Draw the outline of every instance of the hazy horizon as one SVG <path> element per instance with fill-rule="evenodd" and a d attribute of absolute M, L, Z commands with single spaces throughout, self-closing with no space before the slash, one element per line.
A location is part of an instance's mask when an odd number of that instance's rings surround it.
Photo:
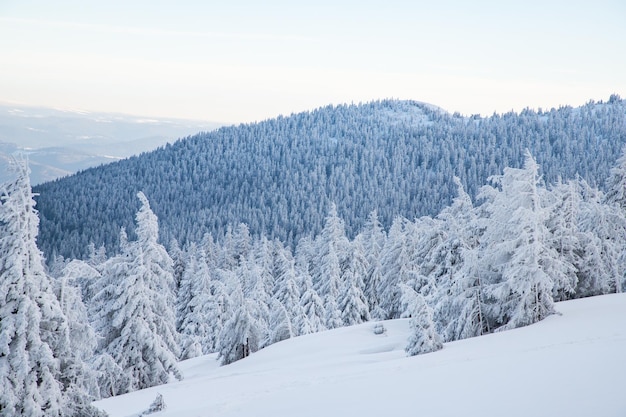
<path fill-rule="evenodd" d="M 119 1 L 86 3 L 69 0 L 54 2 L 8 0 L 0 3 L 0 42 L 5 58 L 0 71 L 0 101 L 25 105 L 142 116 L 215 121 L 223 123 L 245 123 L 303 111 L 331 104 L 356 103 L 388 98 L 409 99 L 431 103 L 453 113 L 490 115 L 528 107 L 548 109 L 562 105 L 580 106 L 590 100 L 606 100 L 612 94 L 626 95 L 626 56 L 618 52 L 626 47 L 626 4 L 609 0 L 592 3 L 578 1 L 530 2 L 511 4 L 482 0 L 468 4 L 459 0 L 436 3 L 392 1 L 382 4 L 350 1 L 301 4 L 279 1 L 262 3 L 241 1 L 218 4 L 189 0 L 174 4 L 137 1 L 130 4 Z"/>

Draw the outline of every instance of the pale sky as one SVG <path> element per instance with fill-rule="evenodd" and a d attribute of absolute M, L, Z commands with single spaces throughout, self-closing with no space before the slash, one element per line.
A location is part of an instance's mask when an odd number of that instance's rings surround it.
<path fill-rule="evenodd" d="M 606 100 L 614 92 L 626 98 L 626 0 L 428 1 L 299 1 L 104 0 L 0 0 L 0 102 L 61 108 L 207 120 L 228 123 L 251 122 L 328 105 L 388 98 L 412 99 L 432 103 L 454 113 L 489 115 L 527 107 L 547 109 L 567 104 L 577 106 L 591 100 Z"/>

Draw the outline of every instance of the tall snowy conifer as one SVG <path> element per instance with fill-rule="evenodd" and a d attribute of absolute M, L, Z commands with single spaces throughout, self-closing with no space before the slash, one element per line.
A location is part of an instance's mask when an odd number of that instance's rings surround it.
<path fill-rule="evenodd" d="M 603 294 L 615 292 L 621 292 L 626 268 L 626 217 L 623 209 L 618 204 L 603 204 L 601 193 L 590 188 L 587 184 L 583 182 L 583 199 L 581 206 L 579 228 L 584 249 L 584 258 L 580 268 L 579 288 L 577 290 L 578 296 Z"/>
<path fill-rule="evenodd" d="M 305 271 L 300 271 L 302 282 L 302 293 L 300 301 L 301 306 L 304 313 L 304 317 L 298 324 L 298 334 L 306 334 L 318 332 L 326 329 L 325 321 L 326 313 L 323 301 L 322 300 L 313 286 L 311 276 Z"/>
<path fill-rule="evenodd" d="M 335 204 L 332 204 L 323 229 L 316 241 L 317 257 L 314 266 L 312 279 L 317 292 L 324 302 L 326 312 L 325 325 L 329 329 L 341 327 L 342 323 L 341 312 L 339 308 L 340 286 L 345 269 L 343 268 L 349 255 L 349 242 L 345 234 L 343 222 L 338 216 Z"/>
<path fill-rule="evenodd" d="M 174 311 L 174 281 L 172 269 L 172 261 L 162 245 L 158 244 L 158 222 L 144 194 L 140 192 L 138 196 L 142 204 L 136 216 L 138 240 L 126 243 L 122 248 L 122 253 L 106 262 L 103 268 L 103 277 L 99 292 L 93 297 L 98 312 L 99 330 L 103 337 L 103 353 L 109 354 L 130 380 L 129 390 L 136 390 L 166 383 L 172 373 L 178 379 L 182 378 L 176 362 L 179 350 Z"/>
<path fill-rule="evenodd" d="M 381 267 L 380 256 L 386 240 L 386 235 L 378 218 L 377 212 L 374 211 L 370 213 L 362 231 L 355 240 L 362 245 L 367 265 L 367 269 L 363 279 L 364 285 L 364 293 L 368 303 L 368 309 L 372 317 L 383 318 L 378 316 L 384 315 L 381 311 L 379 306 L 380 302 L 380 296 L 378 291 L 382 277 L 381 274 Z"/>
<path fill-rule="evenodd" d="M 443 209 L 437 218 L 442 221 L 445 238 L 434 252 L 441 254 L 442 263 L 432 271 L 436 282 L 436 290 L 433 301 L 435 322 L 440 333 L 445 341 L 452 341 L 480 335 L 487 330 L 482 311 L 483 307 L 481 282 L 476 269 L 476 255 L 478 240 L 478 233 L 474 208 L 471 199 L 464 189 L 459 179 L 455 177 L 458 193 L 451 206 Z"/>
<path fill-rule="evenodd" d="M 301 296 L 300 289 L 298 285 L 294 261 L 289 250 L 276 243 L 275 259 L 274 263 L 276 279 L 274 296 L 282 305 L 286 311 L 290 322 L 293 335 L 300 335 L 300 327 L 307 318 L 300 303 Z"/>
<path fill-rule="evenodd" d="M 67 416 L 84 417 L 101 415 L 99 411 L 89 404 L 100 397 L 100 392 L 98 384 L 99 376 L 94 363 L 94 357 L 97 345 L 97 336 L 89 320 L 86 308 L 82 300 L 81 291 L 73 277 L 82 267 L 89 266 L 81 261 L 71 261 L 61 272 L 61 276 L 55 280 L 55 291 L 68 324 L 68 342 L 64 344 L 64 348 L 61 354 L 61 379 L 64 389 L 64 414 Z"/>
<path fill-rule="evenodd" d="M 376 315 L 383 315 L 380 319 L 391 319 L 400 317 L 400 299 L 401 295 L 400 284 L 408 282 L 410 274 L 408 269 L 409 261 L 407 250 L 407 242 L 405 231 L 405 225 L 409 222 L 405 218 L 397 217 L 393 222 L 388 235 L 385 245 L 381 251 L 380 259 L 381 267 L 381 279 L 378 284 L 377 291 L 379 295 L 379 306 L 382 312 Z"/>
<path fill-rule="evenodd" d="M 39 223 L 29 179 L 29 171 L 25 161 L 14 159 L 12 163 L 15 180 L 4 183 L 0 192 L 0 416 L 5 417 L 23 416 L 28 417 L 59 417 L 64 415 L 63 408 L 62 386 L 59 382 L 60 368 L 58 352 L 67 340 L 67 326 L 57 299 L 52 291 L 50 280 L 44 272 L 42 256 L 36 245 Z"/>
<path fill-rule="evenodd" d="M 347 261 L 347 265 L 345 269 L 341 296 L 339 300 L 339 305 L 344 325 L 348 326 L 364 322 L 369 321 L 370 317 L 368 305 L 363 289 L 364 287 L 363 278 L 366 274 L 367 268 L 367 263 L 360 242 L 356 241 L 352 245 L 351 253 Z"/>
<path fill-rule="evenodd" d="M 259 304 L 250 299 L 246 299 L 241 285 L 236 281 L 231 281 L 230 285 L 234 286 L 230 295 L 229 305 L 231 309 L 220 334 L 217 347 L 218 357 L 222 365 L 227 365 L 238 360 L 243 359 L 259 349 L 263 344 L 266 337 L 267 325 L 259 322 Z"/>
<path fill-rule="evenodd" d="M 574 296 L 578 282 L 578 274 L 579 268 L 582 264 L 582 258 L 584 251 L 580 239 L 579 225 L 580 199 L 579 181 L 571 180 L 566 183 L 558 182 L 546 196 L 549 213 L 546 224 L 550 233 L 551 245 L 557 252 L 565 267 L 564 274 L 556 274 L 553 292 L 555 301 L 564 301 Z"/>
<path fill-rule="evenodd" d="M 216 332 L 216 323 L 212 322 L 215 300 L 211 291 L 211 277 L 203 249 L 194 244 L 190 246 L 188 263 L 183 274 L 179 291 L 179 303 L 178 307 L 180 324 L 179 325 L 183 346 L 181 358 L 185 359 L 213 352 L 215 348 Z"/>

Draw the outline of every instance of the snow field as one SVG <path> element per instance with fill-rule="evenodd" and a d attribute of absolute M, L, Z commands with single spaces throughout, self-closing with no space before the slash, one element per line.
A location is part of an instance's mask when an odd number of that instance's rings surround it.
<path fill-rule="evenodd" d="M 243 416 L 416 416 L 551 416 L 586 417 L 590 416 L 619 417 L 626 415 L 626 400 L 622 393 L 626 372 L 626 323 L 626 293 L 556 303 L 559 313 L 531 326 L 445 344 L 442 351 L 407 358 L 404 349 L 409 333 L 408 320 L 383 321 L 386 331 L 382 336 L 373 334 L 374 322 L 295 338 L 272 345 L 228 366 L 219 367 L 214 354 L 182 362 L 180 366 L 185 376 L 184 380 L 100 401 L 95 404 L 110 413 L 111 417 L 128 417 L 144 411 L 159 393 L 163 394 L 167 409 L 152 415 L 156 417 Z"/>

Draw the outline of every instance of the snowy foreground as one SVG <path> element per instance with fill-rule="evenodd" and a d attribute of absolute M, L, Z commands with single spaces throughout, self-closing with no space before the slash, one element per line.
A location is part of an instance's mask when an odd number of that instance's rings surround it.
<path fill-rule="evenodd" d="M 626 375 L 626 294 L 616 294 L 564 302 L 555 305 L 560 313 L 532 326 L 446 344 L 440 352 L 407 358 L 403 349 L 409 334 L 408 319 L 383 322 L 387 333 L 374 335 L 374 322 L 296 338 L 272 345 L 243 360 L 220 368 L 213 354 L 180 363 L 185 380 L 96 402 L 113 417 L 130 417 L 146 410 L 159 392 L 163 397 L 168 409 L 149 415 L 154 417 L 267 416 L 377 416 L 508 416 L 626 417 L 626 397 L 623 392 Z"/>

